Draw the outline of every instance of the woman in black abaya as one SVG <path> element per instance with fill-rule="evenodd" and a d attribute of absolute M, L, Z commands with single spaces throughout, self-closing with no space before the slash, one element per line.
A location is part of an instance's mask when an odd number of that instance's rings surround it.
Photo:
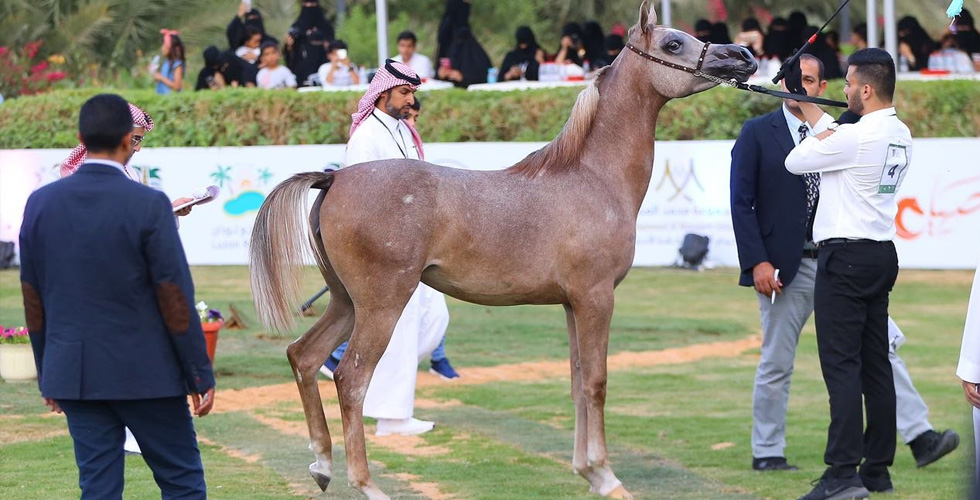
<path fill-rule="evenodd" d="M 450 68 L 440 67 L 438 73 L 440 78 L 450 81 L 457 87 L 464 88 L 477 83 L 486 83 L 488 71 L 491 66 L 490 59 L 480 44 L 473 36 L 469 28 L 461 28 L 457 32 L 449 51 Z"/>
<path fill-rule="evenodd" d="M 450 57 L 449 53 L 457 32 L 462 28 L 469 28 L 469 18 L 471 10 L 470 0 L 447 0 L 445 10 L 438 29 L 437 38 L 437 48 L 436 61 L 438 62 L 440 59 Z"/>
<path fill-rule="evenodd" d="M 309 76 L 315 74 L 320 66 L 327 61 L 326 52 L 326 45 L 334 39 L 334 31 L 332 26 L 326 18 L 318 1 L 303 0 L 300 13 L 286 36 L 284 54 L 287 67 L 294 73 L 300 86 L 307 86 Z"/>
<path fill-rule="evenodd" d="M 519 80 L 523 76 L 528 80 L 539 80 L 539 65 L 545 61 L 544 52 L 537 43 L 533 32 L 528 26 L 522 26 L 517 29 L 515 36 L 517 44 L 514 50 L 507 53 L 500 67 L 501 80 L 505 81 L 512 80 Z"/>

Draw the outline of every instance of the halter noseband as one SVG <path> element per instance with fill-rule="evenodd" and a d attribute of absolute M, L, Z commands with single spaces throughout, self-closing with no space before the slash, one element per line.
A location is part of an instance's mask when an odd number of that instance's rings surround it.
<path fill-rule="evenodd" d="M 646 59 L 673 69 L 684 71 L 698 77 L 704 78 L 717 84 L 732 87 L 737 87 L 737 81 L 733 79 L 731 80 L 725 80 L 705 73 L 701 71 L 710 43 L 711 42 L 705 42 L 697 62 L 695 69 L 670 62 L 656 57 L 638 48 L 631 43 L 625 45 L 628 49 Z"/>

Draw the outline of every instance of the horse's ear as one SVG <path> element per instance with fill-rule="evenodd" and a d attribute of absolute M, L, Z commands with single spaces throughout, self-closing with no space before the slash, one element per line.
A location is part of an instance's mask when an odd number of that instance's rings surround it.
<path fill-rule="evenodd" d="M 647 29 L 649 10 L 647 4 L 647 0 L 643 0 L 639 8 L 639 13 L 638 26 L 642 33 L 646 33 Z"/>
<path fill-rule="evenodd" d="M 658 21 L 655 7 L 652 3 L 648 6 L 648 0 L 643 0 L 640 6 L 639 11 L 638 25 L 644 35 L 647 31 L 647 26 L 651 24 L 655 25 Z"/>

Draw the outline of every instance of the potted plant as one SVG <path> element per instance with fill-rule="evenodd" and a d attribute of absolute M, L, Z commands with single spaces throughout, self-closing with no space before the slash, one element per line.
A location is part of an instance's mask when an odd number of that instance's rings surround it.
<path fill-rule="evenodd" d="M 27 328 L 9 328 L 0 326 L 0 377 L 7 381 L 32 380 L 37 378 L 36 368 Z"/>
<path fill-rule="evenodd" d="M 208 356 L 213 366 L 215 355 L 216 345 L 218 338 L 218 333 L 224 323 L 223 318 L 219 310 L 210 308 L 204 301 L 200 301 L 196 305 L 205 337 Z"/>

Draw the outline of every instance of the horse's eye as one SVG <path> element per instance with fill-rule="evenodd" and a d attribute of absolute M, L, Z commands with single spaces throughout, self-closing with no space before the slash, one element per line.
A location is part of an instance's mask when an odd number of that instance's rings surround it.
<path fill-rule="evenodd" d="M 666 49 L 672 52 L 676 52 L 681 48 L 681 44 L 679 41 L 673 40 L 669 42 L 668 42 L 666 46 Z"/>

